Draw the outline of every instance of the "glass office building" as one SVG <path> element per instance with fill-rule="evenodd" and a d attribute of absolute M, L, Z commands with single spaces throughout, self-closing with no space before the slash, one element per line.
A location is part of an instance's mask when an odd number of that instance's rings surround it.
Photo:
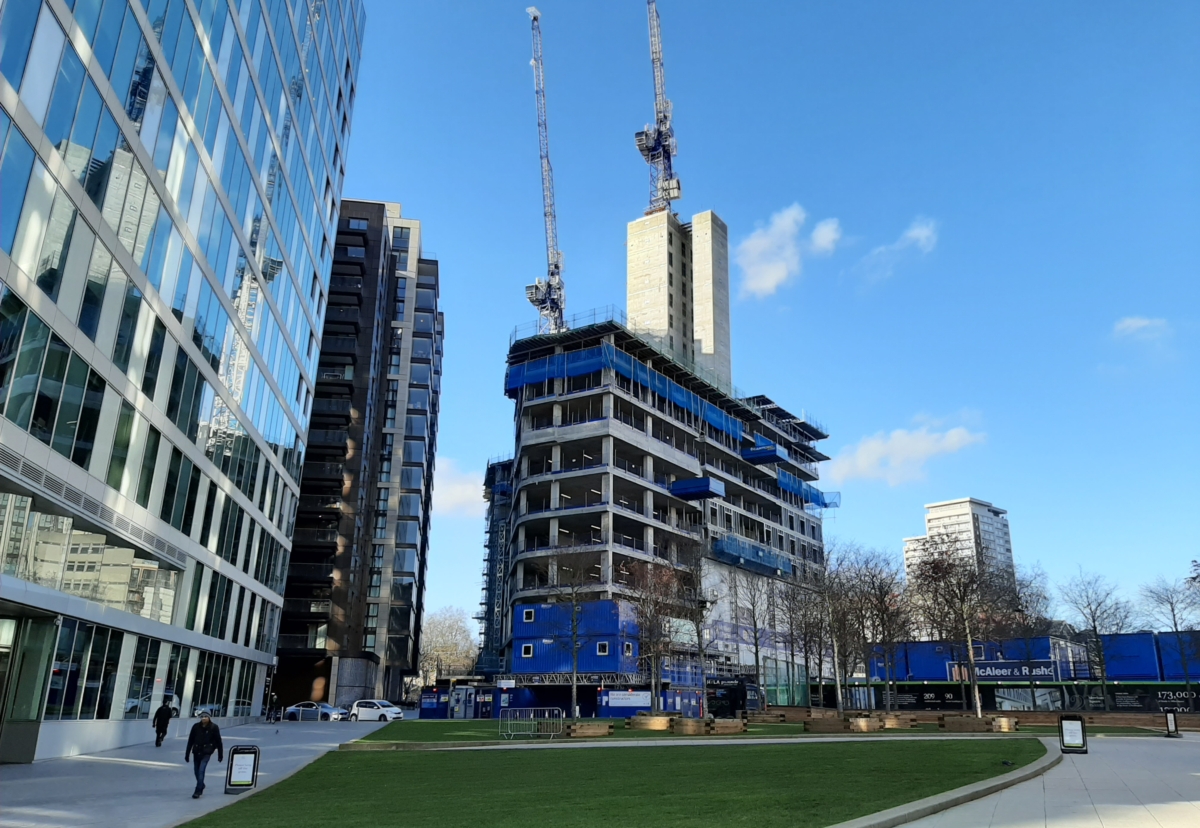
<path fill-rule="evenodd" d="M 178 711 L 180 729 L 203 710 L 226 722 L 259 714 L 273 660 L 310 417 L 364 18 L 360 0 L 0 0 L 0 761 L 17 762 L 105 749 L 148 739 L 146 720 L 164 699 Z"/>

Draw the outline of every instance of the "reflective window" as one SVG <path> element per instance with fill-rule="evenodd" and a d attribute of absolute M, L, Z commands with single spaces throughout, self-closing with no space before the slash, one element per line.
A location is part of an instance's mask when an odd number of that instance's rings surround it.
<path fill-rule="evenodd" d="M 124 719 L 149 719 L 151 699 L 154 687 L 154 677 L 159 655 L 160 641 L 142 636 L 138 636 L 125 702 Z"/>

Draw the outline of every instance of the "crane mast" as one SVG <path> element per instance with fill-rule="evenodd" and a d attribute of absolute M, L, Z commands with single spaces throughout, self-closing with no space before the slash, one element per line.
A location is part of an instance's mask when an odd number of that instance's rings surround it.
<path fill-rule="evenodd" d="M 672 108 L 665 91 L 665 78 L 659 17 L 655 0 L 647 0 L 647 7 L 655 91 L 655 123 L 636 133 L 635 138 L 637 147 L 650 166 L 650 203 L 646 215 L 670 208 L 670 202 L 681 197 L 681 184 L 673 170 L 673 156 L 678 153 L 671 120 Z"/>
<path fill-rule="evenodd" d="M 533 50 L 532 66 L 534 73 L 543 195 L 547 264 L 547 276 L 526 287 L 526 297 L 538 310 L 540 316 L 539 333 L 558 333 L 567 329 L 564 319 L 565 299 L 565 286 L 562 280 L 562 254 L 558 247 L 553 176 L 549 153 L 540 13 L 536 7 L 530 7 L 526 10 L 531 18 Z"/>

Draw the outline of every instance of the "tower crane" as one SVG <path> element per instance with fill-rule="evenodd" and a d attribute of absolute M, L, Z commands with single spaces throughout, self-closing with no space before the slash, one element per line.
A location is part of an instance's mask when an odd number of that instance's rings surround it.
<path fill-rule="evenodd" d="M 531 63 L 534 74 L 538 124 L 547 256 L 547 276 L 526 287 L 526 297 L 538 310 L 540 316 L 539 333 L 558 333 L 567 329 L 564 319 L 565 299 L 565 286 L 562 280 L 562 254 L 558 247 L 553 176 L 549 153 L 540 13 L 536 7 L 525 9 L 531 18 L 533 51 Z"/>
<path fill-rule="evenodd" d="M 647 215 L 669 208 L 670 202 L 681 197 L 681 184 L 673 169 L 673 156 L 678 153 L 671 119 L 672 111 L 671 102 L 666 98 L 660 23 L 655 0 L 647 0 L 647 7 L 655 91 L 655 123 L 636 133 L 635 138 L 637 147 L 650 166 L 650 204 Z"/>

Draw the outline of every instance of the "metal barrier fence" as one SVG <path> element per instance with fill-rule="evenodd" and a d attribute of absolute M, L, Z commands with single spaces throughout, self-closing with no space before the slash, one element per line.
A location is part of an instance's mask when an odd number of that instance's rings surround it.
<path fill-rule="evenodd" d="M 544 736 L 551 738 L 562 733 L 565 712 L 559 708 L 525 708 L 523 709 L 505 709 L 501 711 L 499 723 L 499 734 L 506 739 L 511 739 L 515 736 L 528 736 L 537 737 Z"/>

